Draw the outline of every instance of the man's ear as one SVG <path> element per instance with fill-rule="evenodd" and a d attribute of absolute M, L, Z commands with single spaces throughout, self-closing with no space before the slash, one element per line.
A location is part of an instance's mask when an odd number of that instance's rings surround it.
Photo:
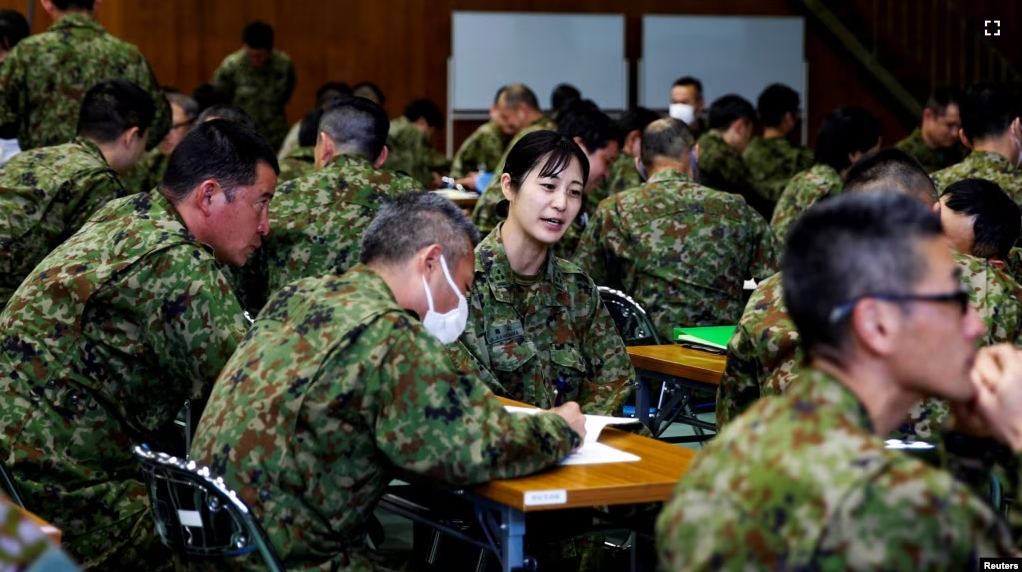
<path fill-rule="evenodd" d="M 429 274 L 434 270 L 440 269 L 440 257 L 442 254 L 442 247 L 438 244 L 432 244 L 421 249 L 417 258 L 421 261 L 421 270 L 423 274 Z"/>
<path fill-rule="evenodd" d="M 964 129 L 959 129 L 959 138 L 961 142 L 964 146 L 970 150 L 973 150 L 973 146 L 971 142 L 967 137 Z"/>
<path fill-rule="evenodd" d="M 384 145 L 374 163 L 375 168 L 381 168 L 386 161 L 389 156 L 389 151 L 388 146 Z"/>
<path fill-rule="evenodd" d="M 137 126 L 133 126 L 124 132 L 119 139 L 120 146 L 129 151 L 134 145 L 135 141 L 142 135 Z"/>
<path fill-rule="evenodd" d="M 849 318 L 851 327 L 851 333 L 866 350 L 877 355 L 889 355 L 895 351 L 900 323 L 900 311 L 892 304 L 886 304 L 874 299 L 867 298 L 861 300 L 855 305 Z"/>
<path fill-rule="evenodd" d="M 998 269 L 998 270 L 1005 271 L 1006 265 L 1005 261 L 998 258 L 991 258 L 987 260 L 991 265 Z"/>
<path fill-rule="evenodd" d="M 317 158 L 320 164 L 324 166 L 332 159 L 335 149 L 334 143 L 331 137 L 322 131 L 319 134 L 318 154 Z"/>
<path fill-rule="evenodd" d="M 933 120 L 935 116 L 932 109 L 928 108 L 924 108 L 922 116 L 923 122 L 928 122 Z"/>
<path fill-rule="evenodd" d="M 219 184 L 214 179 L 208 179 L 203 181 L 190 197 L 191 206 L 202 213 L 204 217 L 209 217 L 212 213 L 212 206 L 213 198 L 219 190 Z"/>

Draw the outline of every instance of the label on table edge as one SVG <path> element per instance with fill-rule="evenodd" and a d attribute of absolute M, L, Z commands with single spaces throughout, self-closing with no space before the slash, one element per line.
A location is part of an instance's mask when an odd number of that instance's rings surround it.
<path fill-rule="evenodd" d="M 529 491 L 524 494 L 524 506 L 535 506 L 567 504 L 567 491 L 563 489 L 559 490 Z"/>

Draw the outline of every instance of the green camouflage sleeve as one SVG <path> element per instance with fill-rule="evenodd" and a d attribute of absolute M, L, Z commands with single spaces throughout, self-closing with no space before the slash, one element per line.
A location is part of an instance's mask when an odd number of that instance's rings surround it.
<path fill-rule="evenodd" d="M 97 210 L 111 200 L 128 195 L 120 179 L 116 174 L 109 171 L 102 171 L 94 174 L 79 181 L 82 190 L 80 194 L 81 200 L 68 211 L 69 217 L 66 223 L 66 232 L 61 241 L 81 228 Z M 50 249 L 56 248 L 57 244 L 50 245 Z"/>
<path fill-rule="evenodd" d="M 578 245 L 572 257 L 573 261 L 588 274 L 597 285 L 619 288 L 617 281 L 610 281 L 610 276 L 620 276 L 615 272 L 609 272 L 607 266 L 605 258 L 609 252 L 603 248 L 604 239 L 603 234 L 613 231 L 609 222 L 609 203 L 603 203 L 603 208 L 599 208 L 590 220 L 579 240 Z"/>
<path fill-rule="evenodd" d="M 481 383 L 469 376 L 455 372 L 446 350 L 435 339 L 414 335 L 407 330 L 396 337 L 381 365 L 384 374 L 373 379 L 388 378 L 396 381 L 389 387 L 366 388 L 380 393 L 374 433 L 377 446 L 394 465 L 434 479 L 457 485 L 473 484 L 501 478 L 513 478 L 538 471 L 557 463 L 580 444 L 580 438 L 562 418 L 554 414 L 516 415 L 507 412 L 501 402 Z"/>
<path fill-rule="evenodd" d="M 24 99 L 27 95 L 24 81 L 25 75 L 24 65 L 21 58 L 8 56 L 0 67 L 0 138 L 9 139 L 16 139 L 22 118 L 20 114 L 24 106 Z"/>
<path fill-rule="evenodd" d="M 747 329 L 747 325 L 740 322 L 728 344 L 726 366 L 717 390 L 716 403 L 716 423 L 718 432 L 725 426 L 761 397 L 760 387 L 761 383 L 757 376 L 762 367 L 758 362 L 751 332 Z"/>
<path fill-rule="evenodd" d="M 215 72 L 213 80 L 213 85 L 216 93 L 222 97 L 227 101 L 233 101 L 236 89 L 235 72 L 231 65 L 228 56 L 221 64 Z"/>
<path fill-rule="evenodd" d="M 580 341 L 580 347 L 586 364 L 588 381 L 579 388 L 579 402 L 585 413 L 604 415 L 617 415 L 632 391 L 635 372 L 622 340 L 594 285 L 588 302 L 592 305 L 589 313 L 590 319 L 581 330 L 585 333 Z"/>
<path fill-rule="evenodd" d="M 761 217 L 752 215 L 747 223 L 754 228 L 754 234 L 758 236 L 757 246 L 753 257 L 751 266 L 752 274 L 751 278 L 760 281 L 776 273 L 779 268 L 779 263 L 782 246 L 766 220 Z"/>
<path fill-rule="evenodd" d="M 296 73 L 294 64 L 292 59 L 288 58 L 287 63 L 287 68 L 285 84 L 281 93 L 281 97 L 279 103 L 282 107 L 288 103 L 292 96 L 296 86 Z"/>

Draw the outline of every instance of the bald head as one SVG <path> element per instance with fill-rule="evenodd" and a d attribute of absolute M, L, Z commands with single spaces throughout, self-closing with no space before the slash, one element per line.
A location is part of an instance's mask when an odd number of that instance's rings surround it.
<path fill-rule="evenodd" d="M 690 150 L 695 143 L 694 137 L 691 131 L 683 121 L 668 117 L 651 122 L 643 131 L 641 142 L 641 159 L 647 170 L 652 171 L 656 163 L 663 160 L 676 161 L 687 161 Z"/>
<path fill-rule="evenodd" d="M 498 100 L 502 98 L 504 103 L 511 107 L 517 107 L 522 104 L 530 109 L 539 111 L 539 104 L 534 92 L 528 87 L 523 84 L 517 83 L 506 85 L 501 91 Z"/>

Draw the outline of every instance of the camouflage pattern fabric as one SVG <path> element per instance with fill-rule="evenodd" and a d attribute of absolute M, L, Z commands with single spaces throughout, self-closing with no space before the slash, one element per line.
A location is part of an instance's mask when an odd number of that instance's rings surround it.
<path fill-rule="evenodd" d="M 42 572 L 67 572 L 80 570 L 77 566 L 49 540 L 40 527 L 7 498 L 0 496 L 0 568 L 13 571 Z"/>
<path fill-rule="evenodd" d="M 299 136 L 302 120 L 299 120 L 292 125 L 278 151 L 278 161 L 282 161 L 286 157 L 296 148 L 299 147 Z"/>
<path fill-rule="evenodd" d="M 357 263 L 361 237 L 385 199 L 407 191 L 420 190 L 418 183 L 409 177 L 376 168 L 367 159 L 354 155 L 341 155 L 331 160 L 324 168 L 277 187 L 270 216 L 272 232 L 263 239 L 263 246 L 251 256 L 249 265 L 232 271 L 240 276 L 236 285 L 243 303 L 249 311 L 261 309 L 268 297 L 288 283 L 300 278 L 343 273 Z"/>
<path fill-rule="evenodd" d="M 67 143 L 74 138 L 82 99 L 92 86 L 102 80 L 118 78 L 134 82 L 152 96 L 157 110 L 147 139 L 147 149 L 155 148 L 168 132 L 171 124 L 171 109 L 148 63 L 136 47 L 110 35 L 90 16 L 82 14 L 69 14 L 56 21 L 46 32 L 28 37 L 13 49 L 0 67 L 0 125 L 17 124 L 17 137 L 22 150 Z"/>
<path fill-rule="evenodd" d="M 711 326 L 736 324 L 742 313 L 744 279 L 760 280 L 776 273 L 779 247 L 767 223 L 738 196 L 699 186 L 679 170 L 667 169 L 654 174 L 642 187 L 626 191 L 604 200 L 584 233 L 573 261 L 586 270 L 595 282 L 626 292 L 649 314 L 662 341 L 672 340 L 674 328 L 684 326 Z"/>
<path fill-rule="evenodd" d="M 307 278 L 289 285 L 272 298 L 217 381 L 192 447 L 193 457 L 219 474 L 250 505 L 288 570 L 372 570 L 364 540 L 370 515 L 399 469 L 458 486 L 528 474 L 556 464 L 581 442 L 563 418 L 552 414 L 511 415 L 479 379 L 456 370 L 445 349 L 412 314 L 399 306 L 385 281 L 367 267 L 359 264 L 344 275 Z M 217 562 L 218 569 L 263 570 L 258 553 L 249 559 Z"/>
<path fill-rule="evenodd" d="M 601 201 L 617 193 L 642 185 L 643 181 L 635 165 L 635 158 L 625 153 L 618 153 L 614 160 L 611 164 L 606 178 L 598 185 L 588 192 L 586 196 L 585 209 L 590 215 L 595 214 Z"/>
<path fill-rule="evenodd" d="M 0 170 L 0 278 L 0 310 L 21 283 L 47 254 L 82 227 L 91 215 L 108 201 L 127 194 L 118 176 L 110 167 L 98 147 L 88 140 L 77 138 L 70 143 L 23 152 L 16 156 Z"/>
<path fill-rule="evenodd" d="M 161 180 L 169 162 L 169 157 L 157 148 L 146 153 L 129 171 L 122 179 L 125 188 L 129 194 L 152 191 L 157 187 Z"/>
<path fill-rule="evenodd" d="M 928 173 L 933 173 L 951 166 L 962 161 L 968 152 L 966 148 L 956 141 L 955 145 L 946 149 L 932 149 L 924 143 L 921 133 L 921 129 L 917 127 L 909 136 L 897 142 L 894 146 L 911 154 L 921 163 Z"/>
<path fill-rule="evenodd" d="M 496 122 L 490 120 L 475 130 L 462 144 L 455 155 L 450 171 L 451 177 L 458 179 L 466 176 L 471 172 L 482 171 L 493 172 L 503 156 L 510 138 L 504 134 Z"/>
<path fill-rule="evenodd" d="M 1007 527 L 988 505 L 948 472 L 931 467 L 901 451 L 884 449 L 884 438 L 875 435 L 866 408 L 845 385 L 818 370 L 808 370 L 803 380 L 778 399 L 762 400 L 711 440 L 692 462 L 657 521 L 657 546 L 662 569 L 675 571 L 860 570 L 979 570 L 978 557 L 1015 556 Z"/>
<path fill-rule="evenodd" d="M 109 202 L 79 231 L 45 258 L 15 293 L 0 318 L 0 424 L 4 429 L 1 457 L 14 476 L 29 508 L 64 531 L 64 546 L 87 566 L 116 570 L 150 570 L 168 563 L 166 551 L 157 539 L 142 474 L 130 451 L 134 443 L 148 442 L 154 449 L 182 454 L 181 430 L 172 423 L 187 398 L 202 404 L 220 370 L 243 337 L 247 325 L 243 312 L 210 249 L 195 240 L 165 197 L 143 193 Z"/>
<path fill-rule="evenodd" d="M 567 260 L 571 260 L 574 253 L 577 250 L 579 242 L 586 229 L 592 221 L 591 215 L 582 208 L 578 214 L 572 224 L 568 225 L 564 233 L 559 241 L 550 247 L 552 253 L 555 257 Z"/>
<path fill-rule="evenodd" d="M 829 165 L 823 164 L 818 164 L 807 170 L 795 175 L 784 189 L 776 205 L 770 224 L 779 241 L 783 243 L 790 227 L 800 214 L 817 202 L 840 194 L 843 187 L 843 181 L 841 175 Z"/>
<path fill-rule="evenodd" d="M 460 340 L 479 364 L 494 376 L 488 382 L 497 394 L 545 408 L 554 406 L 557 384 L 563 379 L 564 392 L 560 401 L 578 401 L 585 413 L 608 415 L 617 413 L 630 393 L 634 372 L 623 343 L 591 279 L 572 263 L 548 254 L 545 270 L 535 277 L 518 276 L 511 270 L 501 237 L 501 223 L 476 248 L 475 284 L 468 299 L 470 313 L 466 329 Z"/>
<path fill-rule="evenodd" d="M 280 173 L 278 177 L 278 185 L 296 179 L 303 177 L 315 171 L 315 147 L 295 147 L 289 154 L 279 161 Z"/>
<path fill-rule="evenodd" d="M 959 163 L 937 172 L 932 175 L 939 193 L 943 193 L 947 186 L 953 183 L 966 178 L 981 178 L 995 182 L 1018 204 L 1022 207 L 1022 169 L 1015 166 L 1007 159 L 998 153 L 986 151 L 975 151 Z"/>
<path fill-rule="evenodd" d="M 432 188 L 434 184 L 433 172 L 446 172 L 451 164 L 443 154 L 434 149 L 428 137 L 406 118 L 402 116 L 391 121 L 387 141 L 389 152 L 385 167 L 394 171 L 402 171 L 409 174 L 425 188 Z"/>
<path fill-rule="evenodd" d="M 742 157 L 750 173 L 754 190 L 759 195 L 772 203 L 777 203 L 785 187 L 793 176 L 812 167 L 814 158 L 813 150 L 793 145 L 784 136 L 768 139 L 757 136 L 752 139 L 743 153 Z"/>
<path fill-rule="evenodd" d="M 734 335 L 729 342 L 727 363 L 717 394 L 716 420 L 718 428 L 728 424 L 762 396 L 775 396 L 784 393 L 792 383 L 800 378 L 806 365 L 804 355 L 798 344 L 798 334 L 784 306 L 780 272 L 760 283 L 750 299 Z M 1012 343 L 1022 348 L 1022 288 L 1009 276 L 982 259 L 953 252 L 956 262 L 962 270 L 963 286 L 971 293 L 971 302 L 987 327 L 981 344 Z M 932 440 L 948 415 L 948 405 L 941 400 L 927 399 L 916 404 L 894 436 L 900 438 Z"/>
<path fill-rule="evenodd" d="M 699 183 L 711 189 L 741 195 L 765 220 L 770 217 L 773 205 L 758 195 L 755 191 L 751 172 L 739 153 L 724 141 L 722 134 L 716 130 L 708 130 L 696 140 L 699 147 L 697 170 Z"/>
<path fill-rule="evenodd" d="M 222 93 L 233 105 L 245 111 L 251 118 L 257 132 L 265 137 L 273 149 L 279 149 L 290 127 L 284 109 L 294 90 L 296 81 L 294 64 L 289 56 L 280 50 L 274 49 L 268 61 L 262 67 L 256 68 L 251 65 L 241 49 L 225 57 L 215 73 L 213 83 L 218 92 Z"/>
<path fill-rule="evenodd" d="M 497 224 L 501 219 L 494 210 L 498 203 L 504 198 L 500 183 L 500 178 L 503 171 L 507 155 L 517 142 L 530 133 L 543 130 L 556 131 L 557 127 L 553 120 L 544 115 L 540 117 L 517 133 L 508 145 L 504 153 L 493 170 L 494 175 L 487 187 L 483 190 L 472 212 L 472 221 L 483 235 L 488 234 Z"/>

